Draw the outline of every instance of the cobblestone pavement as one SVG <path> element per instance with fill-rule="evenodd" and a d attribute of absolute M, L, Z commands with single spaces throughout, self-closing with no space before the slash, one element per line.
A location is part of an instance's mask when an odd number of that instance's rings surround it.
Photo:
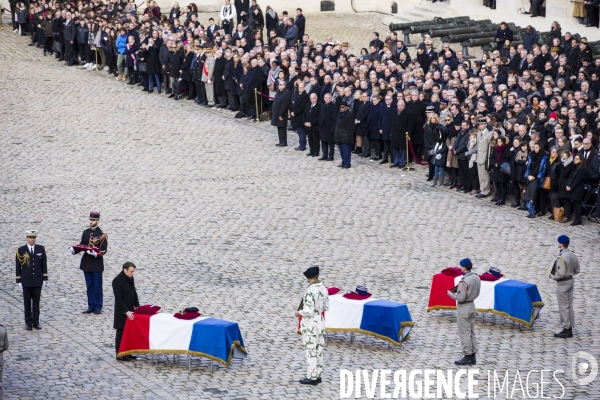
<path fill-rule="evenodd" d="M 600 378 L 586 386 L 576 386 L 570 378 L 571 356 L 580 349 L 599 356 L 600 284 L 593 278 L 598 258 L 598 225 L 569 228 L 544 219 L 528 220 L 519 211 L 427 186 L 422 166 L 409 174 L 355 158 L 349 171 L 336 168 L 337 163 L 319 162 L 293 150 L 298 138 L 290 137 L 290 148 L 275 149 L 276 131 L 267 124 L 252 124 L 233 119 L 231 114 L 149 94 L 98 73 L 65 67 L 43 56 L 9 31 L 0 32 L 0 180 L 1 184 L 0 243 L 0 320 L 9 332 L 12 347 L 5 355 L 4 386 L 6 399 L 110 399 L 115 398 L 338 399 L 340 368 L 451 369 L 460 352 L 453 312 L 425 313 L 432 274 L 468 255 L 480 273 L 491 264 L 500 267 L 508 277 L 536 283 L 546 304 L 533 330 L 497 318 L 478 316 L 480 392 L 485 394 L 487 370 L 561 369 L 566 399 L 597 399 Z M 250 357 L 209 373 L 208 361 L 195 359 L 190 373 L 182 360 L 175 366 L 163 357 L 156 368 L 147 359 L 123 364 L 114 359 L 113 303 L 110 282 L 126 260 L 138 264 L 136 280 L 141 302 L 159 304 L 167 311 L 197 305 L 205 315 L 239 322 Z M 391 348 L 377 339 L 368 347 L 363 335 L 350 347 L 348 335 L 330 336 L 322 385 L 310 389 L 297 384 L 306 367 L 293 313 L 305 286 L 301 272 L 312 264 L 323 264 L 323 281 L 347 290 L 364 283 L 376 297 L 407 303 L 416 324 L 410 339 L 402 348 Z M 39 229 L 38 243 L 47 246 L 50 286 L 42 292 L 41 332 L 24 331 L 21 294 L 14 283 L 14 249 L 24 243 L 24 229 Z M 82 315 L 85 304 L 85 287 L 78 256 L 71 256 L 66 248 L 79 240 L 91 209 L 102 211 L 101 226 L 110 234 L 104 285 L 105 312 L 99 316 Z M 554 287 L 546 278 L 556 252 L 555 238 L 567 232 L 583 266 L 575 290 L 576 321 L 575 338 L 566 341 L 552 338 L 559 329 Z M 560 396 L 560 388 L 554 385 L 549 395 Z"/>

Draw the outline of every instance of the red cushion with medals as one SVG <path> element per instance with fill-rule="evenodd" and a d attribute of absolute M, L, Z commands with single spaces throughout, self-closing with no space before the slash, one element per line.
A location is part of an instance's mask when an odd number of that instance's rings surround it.
<path fill-rule="evenodd" d="M 134 310 L 134 313 L 140 314 L 151 315 L 155 314 L 162 308 L 159 306 L 147 304 L 146 305 L 142 305 L 138 307 Z"/>

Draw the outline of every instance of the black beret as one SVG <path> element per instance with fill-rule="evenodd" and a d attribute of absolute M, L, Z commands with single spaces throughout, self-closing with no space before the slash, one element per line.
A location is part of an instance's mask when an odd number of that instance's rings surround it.
<path fill-rule="evenodd" d="M 309 279 L 313 278 L 319 275 L 319 271 L 320 271 L 318 266 L 313 266 L 309 268 L 304 272 L 305 277 Z"/>

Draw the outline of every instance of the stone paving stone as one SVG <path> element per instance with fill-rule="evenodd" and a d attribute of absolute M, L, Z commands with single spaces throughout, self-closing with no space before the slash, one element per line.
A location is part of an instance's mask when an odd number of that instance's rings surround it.
<path fill-rule="evenodd" d="M 107 77 L 105 73 L 66 68 L 26 45 L 27 41 L 6 31 L 0 32 L 0 69 L 6 79 L 0 87 L 0 200 L 2 205 L 0 217 L 0 320 L 8 329 L 12 346 L 5 355 L 4 392 L 7 399 L 99 398 L 186 399 L 208 398 L 271 399 L 287 398 L 338 399 L 340 368 L 451 369 L 460 352 L 454 312 L 426 313 L 431 275 L 469 255 L 480 273 L 490 265 L 499 266 L 508 277 L 537 283 L 546 306 L 532 330 L 495 316 L 477 316 L 479 370 L 570 369 L 571 356 L 580 349 L 599 355 L 599 285 L 593 276 L 600 251 L 596 224 L 570 228 L 543 219 L 527 220 L 520 212 L 426 185 L 423 168 L 407 173 L 353 158 L 351 170 L 342 171 L 332 163 L 319 163 L 292 150 L 298 139 L 290 134 L 290 147 L 275 151 L 276 131 L 268 123 L 252 124 L 236 120 L 227 111 L 202 109 L 186 101 L 176 102 L 159 95 L 149 95 Z M 156 368 L 146 356 L 127 364 L 114 360 L 113 300 L 110 283 L 125 260 L 137 263 L 136 283 L 141 302 L 160 304 L 166 312 L 196 304 L 205 315 L 239 322 L 250 357 L 227 368 L 217 364 L 211 375 L 208 361 L 195 359 L 190 373 L 182 356 L 176 365 L 162 357 Z M 301 272 L 311 264 L 324 264 L 323 280 L 347 290 L 364 283 L 376 297 L 407 303 L 416 324 L 410 341 L 398 349 L 370 339 L 370 348 L 361 334 L 351 347 L 348 334 L 331 335 L 325 354 L 324 383 L 312 389 L 298 385 L 306 365 L 293 313 L 305 286 Z M 38 243 L 47 247 L 50 285 L 42 294 L 41 333 L 23 331 L 22 298 L 14 283 L 14 251 L 25 242 L 21 232 L 30 228 L 40 230 Z M 66 249 L 79 239 L 90 209 L 102 211 L 101 226 L 110 234 L 106 261 L 103 315 L 85 316 L 85 287 L 77 256 L 71 256 Z M 582 273 L 575 281 L 576 330 L 574 340 L 558 341 L 551 336 L 559 328 L 554 285 L 545 278 L 556 253 L 555 239 L 561 233 L 568 233 L 582 264 Z M 329 30 L 333 37 L 358 43 L 372 31 L 380 15 L 346 16 L 347 24 L 363 21 L 353 32 L 336 25 L 314 29 L 319 38 Z M 570 399 L 595 399 L 600 388 L 600 379 L 580 388 L 568 379 L 565 388 Z M 312 18 L 307 26 L 318 26 L 330 17 Z"/>

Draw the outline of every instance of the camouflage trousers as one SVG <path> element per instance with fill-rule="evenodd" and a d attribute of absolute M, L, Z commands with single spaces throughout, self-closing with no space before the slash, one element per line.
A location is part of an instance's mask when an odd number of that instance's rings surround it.
<path fill-rule="evenodd" d="M 325 342 L 323 335 L 302 335 L 303 346 L 305 350 L 308 365 L 307 370 L 307 379 L 316 379 L 321 377 L 323 366 L 323 349 Z"/>

